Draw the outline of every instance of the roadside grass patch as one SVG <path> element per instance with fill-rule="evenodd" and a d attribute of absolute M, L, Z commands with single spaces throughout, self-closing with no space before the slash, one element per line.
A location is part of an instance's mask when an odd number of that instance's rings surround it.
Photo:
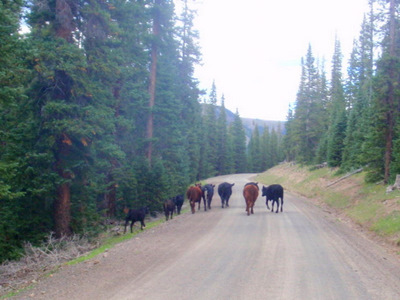
<path fill-rule="evenodd" d="M 371 222 L 377 217 L 378 213 L 381 209 L 381 206 L 377 203 L 372 202 L 374 201 L 364 201 L 354 206 L 350 209 L 348 211 L 348 215 L 359 224 L 366 224 Z"/>
<path fill-rule="evenodd" d="M 337 209 L 343 209 L 347 208 L 350 204 L 351 202 L 349 197 L 347 197 L 341 193 L 337 192 L 328 192 L 330 193 L 326 193 L 326 195 L 325 202 L 329 205 Z"/>
<path fill-rule="evenodd" d="M 389 215 L 381 219 L 372 225 L 371 229 L 378 233 L 378 234 L 387 236 L 388 235 L 392 235 L 397 233 L 400 232 L 400 212 L 398 211 L 394 211 Z"/>
<path fill-rule="evenodd" d="M 131 234 L 127 227 L 128 234 L 113 235 L 108 231 L 103 233 L 97 240 L 98 248 L 94 244 L 90 247 L 92 250 L 80 256 L 67 254 L 61 251 L 55 254 L 52 250 L 48 255 L 44 252 L 49 248 L 48 244 L 41 248 L 32 247 L 33 255 L 28 254 L 19 261 L 11 262 L 1 265 L 0 273 L 3 278 L 3 284 L 7 283 L 8 288 L 4 289 L 0 286 L 0 299 L 4 299 L 15 296 L 24 291 L 31 289 L 35 284 L 34 282 L 43 277 L 48 277 L 57 272 L 62 265 L 74 265 L 78 263 L 83 262 L 103 253 L 112 248 L 116 245 L 132 238 L 141 232 L 140 228 L 136 228 Z M 146 226 L 144 230 L 148 230 L 165 222 L 165 218 L 161 216 L 150 222 L 146 222 Z M 17 282 L 14 278 L 14 273 L 22 273 L 25 275 Z M 46 262 L 37 261 L 38 253 L 47 260 L 51 260 L 51 262 Z M 188 212 L 189 208 L 182 209 L 181 214 Z M 9 286 L 5 277 L 10 278 L 10 282 Z M 26 285 L 26 282 L 33 282 L 33 284 Z M 123 228 L 123 224 L 117 225 Z"/>
<path fill-rule="evenodd" d="M 340 211 L 348 216 L 355 222 L 367 229 L 373 231 L 400 246 L 400 190 L 396 190 L 386 194 L 386 186 L 374 183 L 366 183 L 364 179 L 367 174 L 364 172 L 357 173 L 348 177 L 340 178 L 346 174 L 339 174 L 337 170 L 328 167 L 310 170 L 310 167 L 287 164 L 282 164 L 272 168 L 257 176 L 257 182 L 270 184 L 275 183 L 281 184 L 286 190 L 294 192 L 310 199 L 317 199 L 325 203 L 329 206 Z"/>

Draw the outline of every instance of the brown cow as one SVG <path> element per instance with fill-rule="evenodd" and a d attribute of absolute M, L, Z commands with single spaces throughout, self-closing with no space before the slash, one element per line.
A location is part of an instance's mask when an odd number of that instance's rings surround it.
<path fill-rule="evenodd" d="M 254 214 L 253 208 L 258 196 L 259 192 L 259 190 L 258 183 L 256 183 L 250 182 L 252 183 L 248 183 L 244 186 L 243 195 L 245 199 L 246 203 L 246 209 L 247 215 Z"/>
<path fill-rule="evenodd" d="M 200 204 L 202 197 L 201 185 L 199 184 L 194 185 L 196 186 L 190 186 L 187 191 L 186 194 L 190 204 L 192 213 L 193 215 L 195 212 L 195 203 L 198 202 L 199 202 L 199 207 L 200 209 Z"/>

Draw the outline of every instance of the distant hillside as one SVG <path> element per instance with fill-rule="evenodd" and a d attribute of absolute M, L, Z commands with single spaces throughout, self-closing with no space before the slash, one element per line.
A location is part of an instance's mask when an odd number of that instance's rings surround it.
<path fill-rule="evenodd" d="M 285 125 L 286 121 L 263 120 L 260 119 L 242 118 L 243 125 L 246 131 L 246 136 L 251 136 L 251 135 L 254 130 L 255 126 L 258 126 L 260 134 L 262 134 L 264 130 L 265 127 L 269 128 L 270 132 L 273 128 L 276 132 L 282 132 L 280 133 L 285 134 Z"/>
<path fill-rule="evenodd" d="M 279 131 L 283 134 L 285 134 L 285 125 L 286 121 L 280 121 L 266 120 L 247 118 L 241 118 L 245 130 L 246 136 L 249 140 L 251 136 L 251 135 L 254 130 L 255 126 L 258 126 L 260 134 L 262 134 L 264 130 L 265 127 L 269 128 L 270 132 L 274 128 L 276 132 L 280 132 Z M 234 119 L 235 114 L 229 110 L 225 108 L 227 119 L 228 124 L 232 123 Z M 204 114 L 205 109 L 208 104 L 202 104 L 203 112 Z M 219 112 L 221 108 L 220 106 L 217 106 L 217 115 L 219 115 Z"/>

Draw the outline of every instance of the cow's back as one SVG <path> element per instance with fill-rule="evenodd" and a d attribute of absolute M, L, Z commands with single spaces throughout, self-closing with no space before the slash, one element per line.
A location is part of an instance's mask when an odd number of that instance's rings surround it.
<path fill-rule="evenodd" d="M 248 201 L 254 201 L 258 198 L 259 190 L 257 186 L 252 184 L 244 186 L 243 195 L 247 202 Z"/>
<path fill-rule="evenodd" d="M 200 188 L 196 186 L 193 186 L 189 187 L 186 194 L 188 199 L 193 201 L 197 201 L 201 198 L 202 192 Z"/>
<path fill-rule="evenodd" d="M 218 186 L 218 194 L 222 197 L 227 197 L 231 195 L 232 193 L 232 184 L 230 184 L 226 182 L 222 183 Z"/>

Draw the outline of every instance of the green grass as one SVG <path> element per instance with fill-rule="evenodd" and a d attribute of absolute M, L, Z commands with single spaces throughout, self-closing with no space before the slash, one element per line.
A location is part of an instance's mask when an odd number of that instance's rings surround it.
<path fill-rule="evenodd" d="M 101 254 L 110 249 L 117 244 L 125 241 L 130 239 L 135 236 L 143 230 L 138 229 L 137 229 L 132 232 L 134 233 L 129 233 L 118 236 L 108 238 L 103 241 L 101 246 L 100 247 L 93 250 L 89 253 L 86 255 L 77 258 L 73 260 L 66 263 L 66 265 L 74 265 L 78 263 L 82 262 L 95 257 L 100 254 Z M 162 217 L 162 219 L 155 221 L 147 223 L 145 228 L 144 230 L 147 230 L 152 228 L 166 221 Z M 126 229 L 129 231 L 129 228 Z"/>
<path fill-rule="evenodd" d="M 381 210 L 381 206 L 377 203 L 375 203 L 372 201 L 363 201 L 348 210 L 348 215 L 359 224 L 364 224 L 372 222 L 378 215 L 379 211 Z"/>
<path fill-rule="evenodd" d="M 336 192 L 331 191 L 331 192 L 326 193 L 325 198 L 325 202 L 329 205 L 337 209 L 344 209 L 350 206 L 351 201 L 352 200 L 347 197 L 343 196 L 343 194 Z"/>
<path fill-rule="evenodd" d="M 386 193 L 386 185 L 364 182 L 365 172 L 355 174 L 327 188 L 327 183 L 335 181 L 346 174 L 339 174 L 330 168 L 324 168 L 313 170 L 298 165 L 290 166 L 287 164 L 272 168 L 261 174 L 257 177 L 257 181 L 263 184 L 277 183 L 282 185 L 285 189 L 302 195 L 308 198 L 316 198 L 326 203 L 330 206 L 343 212 L 356 222 L 367 229 L 371 230 L 396 242 L 400 247 L 400 213 L 395 206 L 388 216 L 387 208 L 384 201 L 386 200 L 399 198 L 394 204 L 400 204 L 400 193 L 399 189 L 390 193 Z M 351 191 L 347 192 L 343 185 L 346 181 L 351 184 Z"/>
<path fill-rule="evenodd" d="M 392 235 L 397 233 L 400 232 L 400 212 L 398 211 L 394 211 L 389 215 L 381 219 L 374 224 L 372 225 L 371 229 L 378 233 L 378 234 L 387 236 L 388 235 Z"/>
<path fill-rule="evenodd" d="M 109 249 L 113 248 L 115 245 L 130 239 L 137 235 L 138 233 L 142 232 L 139 228 L 130 233 L 124 234 L 117 236 L 106 238 L 101 242 L 101 246 L 93 250 L 86 255 L 81 256 L 73 260 L 67 262 L 63 265 L 68 265 L 68 266 L 77 264 L 93 258 L 103 253 Z M 24 291 L 31 289 L 35 285 L 33 284 L 31 285 L 16 291 L 14 291 L 0 297 L 0 299 L 4 299 L 9 298 L 15 296 Z M 147 222 L 144 230 L 148 230 L 159 225 L 160 224 L 166 222 L 164 217 L 159 218 L 161 219 L 151 222 Z M 57 272 L 60 267 L 60 265 L 44 275 L 44 277 L 50 276 L 56 272 Z M 189 212 L 189 208 L 181 209 L 181 214 Z"/>

